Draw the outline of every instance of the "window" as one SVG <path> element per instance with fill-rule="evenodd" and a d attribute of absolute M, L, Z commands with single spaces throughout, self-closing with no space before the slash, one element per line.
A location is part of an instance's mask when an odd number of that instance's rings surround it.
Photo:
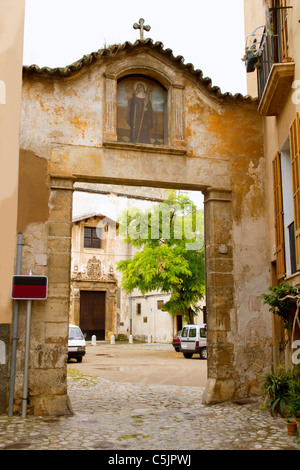
<path fill-rule="evenodd" d="M 188 330 L 189 332 L 188 328 L 186 328 L 184 327 L 182 331 L 182 332 L 181 336 L 186 338 L 187 336 L 188 338 Z"/>
<path fill-rule="evenodd" d="M 296 273 L 297 269 L 296 256 L 295 234 L 294 223 L 293 221 L 288 227 L 289 237 L 290 256 L 291 274 L 292 274 Z"/>
<path fill-rule="evenodd" d="M 300 270 L 300 142 L 299 115 L 297 114 L 295 119 L 292 124 L 289 137 L 280 152 L 277 153 L 273 161 L 274 195 L 275 223 L 277 276 L 278 281 Z"/>
<path fill-rule="evenodd" d="M 84 227 L 84 248 L 100 248 L 101 246 L 99 234 L 99 229 L 95 227 Z"/>
<path fill-rule="evenodd" d="M 190 328 L 189 335 L 190 338 L 195 338 L 196 336 L 196 328 Z"/>
<path fill-rule="evenodd" d="M 158 145 L 163 145 L 167 144 L 167 91 L 157 82 L 142 75 L 137 75 L 124 78 L 118 81 L 117 92 L 117 136 L 119 142 L 136 143 Z"/>
<path fill-rule="evenodd" d="M 206 338 L 207 336 L 207 332 L 206 328 L 200 328 L 200 337 L 202 338 Z"/>
<path fill-rule="evenodd" d="M 163 300 L 158 300 L 157 303 L 157 309 L 161 310 L 163 306 L 164 302 Z"/>
<path fill-rule="evenodd" d="M 291 156 L 292 176 L 293 198 L 294 213 L 295 231 L 295 239 L 296 261 L 296 267 L 300 272 L 300 133 L 299 114 L 297 113 L 295 118 L 290 129 L 290 152 Z"/>
<path fill-rule="evenodd" d="M 141 303 L 137 303 L 136 306 L 136 314 L 139 315 L 141 314 Z"/>

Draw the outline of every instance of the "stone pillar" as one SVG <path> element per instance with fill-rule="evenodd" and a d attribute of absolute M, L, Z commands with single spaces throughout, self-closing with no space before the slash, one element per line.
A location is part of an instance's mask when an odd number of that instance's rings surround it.
<path fill-rule="evenodd" d="M 80 324 L 80 289 L 76 287 L 73 286 L 73 298 L 71 299 L 72 303 L 72 319 L 74 323 L 75 324 L 79 326 Z"/>
<path fill-rule="evenodd" d="M 116 334 L 116 306 L 117 288 L 115 284 L 112 287 L 110 284 L 109 288 L 106 293 L 106 306 L 105 329 L 105 340 L 109 340 L 111 336 L 111 334 Z"/>
<path fill-rule="evenodd" d="M 234 364 L 234 346 L 228 339 L 230 328 L 230 316 L 234 300 L 233 260 L 232 247 L 232 216 L 231 193 L 227 191 L 210 189 L 204 193 L 205 215 L 206 277 L 206 292 L 208 343 L 208 379 L 203 400 L 206 405 L 234 399 L 236 390 Z"/>
<path fill-rule="evenodd" d="M 117 127 L 116 116 L 117 115 L 116 108 L 117 81 L 115 76 L 107 73 L 105 75 L 105 122 L 104 141 L 109 142 L 117 142 L 117 132 L 116 125 Z"/>
<path fill-rule="evenodd" d="M 69 315 L 70 287 L 71 230 L 72 226 L 72 209 L 73 179 L 51 178 L 49 203 L 50 213 L 48 221 L 48 296 L 46 302 L 35 303 L 34 310 L 32 332 L 31 359 L 29 381 L 30 394 L 29 398 L 31 407 L 34 414 L 49 415 L 53 414 L 64 415 L 71 413 L 67 392 L 67 346 Z"/>
<path fill-rule="evenodd" d="M 186 145 L 184 131 L 184 108 L 183 104 L 184 100 L 184 87 L 181 85 L 174 85 L 172 91 L 172 107 L 173 111 L 172 113 L 173 119 L 171 120 L 172 126 L 172 131 L 171 135 L 173 136 L 173 140 L 172 144 L 176 147 L 185 148 Z"/>

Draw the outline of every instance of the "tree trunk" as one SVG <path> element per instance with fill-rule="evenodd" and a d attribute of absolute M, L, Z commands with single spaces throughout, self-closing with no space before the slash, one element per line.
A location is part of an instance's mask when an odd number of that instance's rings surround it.
<path fill-rule="evenodd" d="M 189 320 L 189 324 L 194 324 L 194 313 L 191 307 L 189 307 L 187 311 L 187 316 Z"/>

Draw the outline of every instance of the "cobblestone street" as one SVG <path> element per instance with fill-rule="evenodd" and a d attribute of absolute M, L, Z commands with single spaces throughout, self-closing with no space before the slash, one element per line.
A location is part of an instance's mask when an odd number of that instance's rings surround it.
<path fill-rule="evenodd" d="M 79 370 L 83 364 L 74 364 L 69 369 L 68 388 L 74 415 L 67 417 L 36 417 L 28 416 L 25 420 L 17 416 L 10 418 L 3 415 L 0 419 L 0 450 L 20 449 L 27 450 L 137 450 L 191 451 L 196 450 L 300 450 L 300 439 L 287 435 L 283 418 L 272 418 L 268 410 L 261 410 L 259 400 L 251 399 L 234 403 L 227 403 L 208 407 L 203 405 L 201 399 L 204 387 L 176 385 L 158 383 L 134 383 L 114 381 Z M 142 349 L 134 344 L 136 354 Z M 197 360 L 198 365 L 204 361 Z"/>

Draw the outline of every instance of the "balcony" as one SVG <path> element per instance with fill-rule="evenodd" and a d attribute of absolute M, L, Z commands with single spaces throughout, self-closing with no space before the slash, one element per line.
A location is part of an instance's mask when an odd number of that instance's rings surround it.
<path fill-rule="evenodd" d="M 289 7 L 280 7 L 269 9 L 272 16 L 272 23 L 269 29 L 264 26 L 257 27 L 247 39 L 246 48 L 246 64 L 247 74 L 257 69 L 258 103 L 258 109 L 261 114 L 265 116 L 275 116 L 279 114 L 290 92 L 294 76 L 295 64 L 288 55 L 287 11 Z M 260 41 L 258 45 L 258 37 L 260 37 Z"/>
<path fill-rule="evenodd" d="M 269 35 L 265 29 L 260 45 L 258 56 L 257 74 L 258 92 L 258 98 L 259 104 L 258 109 L 261 114 L 267 116 L 275 116 L 279 114 L 290 92 L 294 76 L 295 63 L 288 57 L 282 57 L 282 50 L 278 41 L 278 37 Z"/>

